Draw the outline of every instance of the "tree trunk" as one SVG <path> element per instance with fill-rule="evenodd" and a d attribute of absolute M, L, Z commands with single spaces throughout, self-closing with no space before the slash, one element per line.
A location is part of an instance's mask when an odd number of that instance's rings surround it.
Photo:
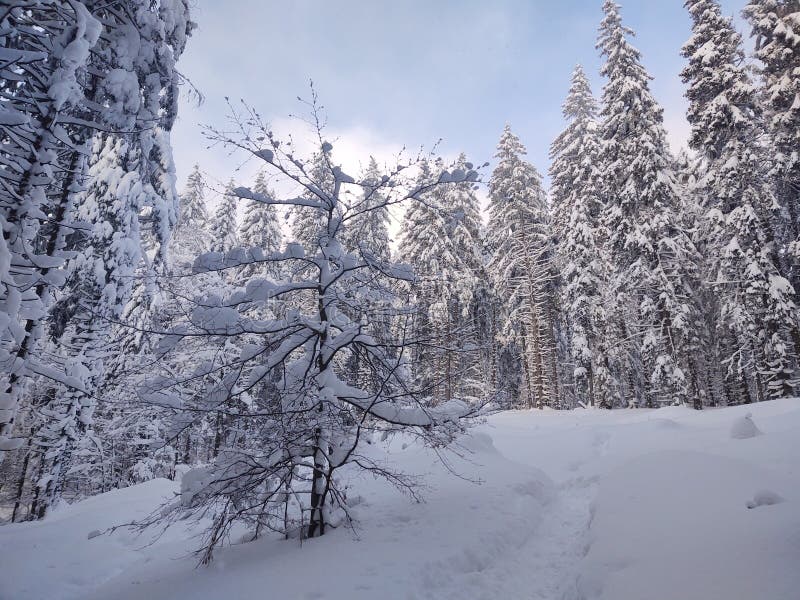
<path fill-rule="evenodd" d="M 22 466 L 16 492 L 16 496 L 11 518 L 12 523 L 16 522 L 18 513 L 21 506 L 31 454 L 31 448 L 34 430 L 31 428 L 28 439 L 26 453 Z"/>

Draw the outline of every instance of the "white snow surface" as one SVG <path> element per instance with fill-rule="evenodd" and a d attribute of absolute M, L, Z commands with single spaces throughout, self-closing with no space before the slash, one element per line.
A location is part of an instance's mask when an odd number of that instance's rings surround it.
<path fill-rule="evenodd" d="M 648 410 L 515 411 L 497 414 L 462 440 L 464 459 L 447 454 L 454 476 L 433 453 L 398 437 L 373 449 L 405 472 L 423 474 L 425 503 L 416 503 L 371 476 L 354 476 L 351 500 L 359 522 L 356 530 L 338 529 L 320 538 L 301 542 L 266 538 L 221 549 L 209 567 L 196 567 L 197 525 L 181 524 L 156 539 L 154 533 L 138 536 L 123 527 L 108 534 L 106 528 L 144 516 L 181 488 L 179 483 L 159 479 L 58 509 L 43 522 L 0 526 L 0 600 L 29 599 L 208 600 L 229 599 L 496 599 L 505 598 L 563 600 L 798 600 L 800 590 L 800 399 L 699 412 L 677 407 Z M 740 438 L 730 432 L 750 412 L 762 435 Z"/>

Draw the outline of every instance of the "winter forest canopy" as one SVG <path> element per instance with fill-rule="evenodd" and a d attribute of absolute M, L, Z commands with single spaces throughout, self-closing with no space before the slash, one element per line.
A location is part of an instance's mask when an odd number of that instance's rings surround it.
<path fill-rule="evenodd" d="M 355 522 L 358 482 L 340 475 L 354 470 L 383 479 L 417 499 L 420 474 L 397 471 L 374 457 L 370 446 L 400 435 L 438 451 L 457 448 L 466 430 L 493 412 L 522 409 L 614 411 L 684 405 L 699 410 L 795 397 L 800 371 L 800 5 L 797 0 L 750 0 L 736 22 L 713 0 L 685 0 L 692 31 L 675 54 L 688 107 L 689 147 L 673 152 L 647 65 L 619 4 L 603 1 L 595 38 L 574 41 L 598 51 L 602 66 L 596 74 L 577 64 L 564 91 L 562 131 L 549 144 L 549 163 L 534 165 L 516 129 L 506 124 L 495 147 L 477 156 L 443 152 L 437 144 L 399 149 L 388 159 L 367 147 L 355 171 L 336 155 L 341 140 L 329 134 L 324 87 L 279 91 L 297 100 L 297 134 L 283 135 L 263 116 L 262 99 L 232 90 L 227 119 L 198 125 L 209 147 L 223 150 L 246 168 L 211 174 L 201 162 L 179 181 L 171 136 L 182 93 L 201 103 L 203 94 L 181 70 L 181 56 L 201 22 L 187 0 L 0 0 L 0 366 L 0 520 L 13 523 L 43 519 L 58 505 L 159 478 L 180 479 L 180 493 L 136 525 L 144 529 L 194 519 L 203 524 L 197 559 L 205 563 L 244 526 L 250 538 L 313 538 Z"/>

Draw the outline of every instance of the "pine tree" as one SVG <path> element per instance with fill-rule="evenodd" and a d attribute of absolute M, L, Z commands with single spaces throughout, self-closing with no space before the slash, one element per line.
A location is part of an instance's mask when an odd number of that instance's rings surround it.
<path fill-rule="evenodd" d="M 370 157 L 368 165 L 356 184 L 360 189 L 348 208 L 351 212 L 350 217 L 345 221 L 342 240 L 345 248 L 355 254 L 381 264 L 390 260 L 389 234 L 388 230 L 389 212 L 383 188 L 383 174 L 374 157 Z M 385 305 L 384 300 L 391 291 L 394 282 L 376 272 L 356 274 L 355 278 L 358 282 L 347 299 L 345 310 L 352 321 L 362 323 L 364 328 L 377 340 L 385 341 L 392 339 L 391 324 L 392 307 Z M 374 378 L 365 357 L 352 351 L 345 359 L 348 383 L 371 390 L 381 383 Z"/>
<path fill-rule="evenodd" d="M 65 373 L 69 379 L 69 387 L 56 390 L 53 401 L 48 408 L 49 420 L 40 432 L 41 445 L 47 448 L 46 458 L 50 463 L 47 470 L 50 477 L 42 498 L 48 499 L 41 506 L 50 506 L 58 502 L 66 473 L 74 470 L 71 460 L 76 446 L 91 430 L 96 403 L 95 398 L 103 383 L 105 373 L 104 362 L 110 350 L 116 350 L 110 339 L 111 326 L 120 316 L 131 295 L 136 272 L 142 259 L 138 217 L 143 204 L 144 190 L 135 170 L 130 167 L 140 160 L 138 147 L 117 136 L 98 136 L 95 141 L 89 174 L 91 182 L 81 203 L 79 215 L 94 226 L 86 244 L 77 258 L 71 261 L 66 293 L 53 308 L 53 335 L 61 340 Z"/>
<path fill-rule="evenodd" d="M 558 261 L 561 323 L 566 324 L 569 351 L 568 362 L 574 364 L 573 374 L 577 401 L 585 405 L 596 405 L 611 408 L 613 401 L 611 394 L 612 383 L 611 362 L 603 331 L 606 319 L 603 298 L 607 267 L 601 242 L 608 235 L 599 228 L 598 217 L 602 209 L 600 191 L 602 177 L 597 167 L 599 144 L 596 121 L 597 107 L 584 72 L 579 64 L 573 73 L 571 86 L 562 110 L 568 125 L 551 146 L 551 202 Z"/>
<path fill-rule="evenodd" d="M 630 405 L 686 401 L 697 396 L 695 376 L 686 362 L 686 352 L 694 322 L 694 263 L 697 259 L 695 248 L 679 222 L 682 206 L 672 168 L 673 160 L 668 151 L 661 109 L 649 90 L 650 77 L 640 62 L 640 53 L 627 40 L 632 31 L 622 25 L 618 5 L 612 0 L 606 0 L 603 5 L 605 16 L 600 27 L 598 46 L 606 60 L 600 72 L 608 79 L 603 89 L 601 143 L 598 164 L 603 174 L 603 225 L 608 233 L 606 244 L 611 269 L 609 305 L 616 310 L 610 320 L 615 344 L 628 349 L 627 363 L 622 367 L 627 373 L 627 400 Z"/>
<path fill-rule="evenodd" d="M 85 115 L 87 91 L 78 84 L 90 61 L 90 51 L 98 42 L 102 29 L 100 22 L 90 14 L 82 2 L 70 3 L 43 3 L 5 7 L 2 16 L 3 46 L 13 50 L 0 68 L 4 97 L 0 130 L 3 139 L 0 196 L 0 226 L 3 234 L 0 243 L 0 362 L 7 366 L 0 377 L 0 461 L 7 451 L 19 447 L 23 440 L 13 438 L 14 420 L 23 389 L 29 379 L 26 366 L 34 354 L 42 331 L 41 319 L 34 316 L 45 313 L 51 292 L 59 279 L 57 269 L 63 265 L 64 225 L 70 223 L 73 195 L 80 186 L 85 166 L 84 154 L 92 129 L 81 127 L 62 127 L 59 121 L 63 115 Z"/>
<path fill-rule="evenodd" d="M 444 189 L 438 189 L 427 195 L 425 202 L 415 202 L 406 207 L 401 226 L 399 239 L 398 258 L 413 268 L 415 272 L 415 281 L 408 286 L 410 299 L 414 306 L 414 312 L 409 336 L 415 342 L 411 348 L 410 366 L 413 378 L 422 393 L 430 396 L 434 394 L 437 376 L 434 360 L 436 353 L 433 347 L 434 341 L 433 326 L 430 320 L 430 307 L 434 301 L 433 296 L 435 292 L 428 280 L 436 267 L 432 260 L 437 258 L 437 254 L 431 251 L 431 244 L 434 239 L 442 246 L 448 241 L 443 220 L 438 209 L 438 203 L 433 202 L 433 194 L 441 195 Z M 422 172 L 419 179 L 430 177 L 432 168 L 426 160 L 421 166 Z M 452 254 L 442 259 L 449 263 L 456 262 Z"/>
<path fill-rule="evenodd" d="M 0 418 L 0 451 L 8 444 L 2 440 L 11 434 L 16 405 L 30 372 L 25 366 L 35 355 L 42 328 L 39 316 L 46 314 L 50 299 L 65 280 L 57 270 L 64 264 L 64 249 L 76 228 L 70 227 L 77 198 L 85 183 L 91 138 L 108 131 L 129 132 L 127 141 L 140 156 L 127 171 L 137 171 L 145 196 L 143 207 L 149 211 L 158 262 L 174 221 L 174 176 L 168 134 L 177 112 L 177 74 L 173 68 L 192 29 L 185 0 L 165 3 L 131 0 L 115 4 L 76 1 L 26 3 L 3 10 L 3 47 L 15 48 L 10 60 L 3 62 L 1 79 L 5 88 L 2 125 L 4 143 L 0 208 L 3 236 L 0 253 L 14 255 L 10 272 L 0 272 L 0 361 L 13 367 L 3 376 Z"/>
<path fill-rule="evenodd" d="M 551 282 L 553 278 L 551 236 L 549 229 L 547 204 L 545 194 L 541 186 L 541 176 L 531 164 L 523 160 L 526 150 L 507 124 L 500 139 L 497 152 L 498 164 L 492 174 L 489 185 L 490 197 L 487 243 L 492 253 L 489 269 L 496 288 L 505 291 L 501 299 L 505 308 L 503 336 L 507 343 L 516 344 L 519 349 L 527 406 L 541 408 L 555 403 L 557 394 Z"/>
<path fill-rule="evenodd" d="M 449 344 L 454 350 L 453 357 L 447 360 L 457 361 L 458 366 L 454 386 L 454 397 L 476 403 L 482 401 L 486 391 L 485 382 L 489 377 L 485 357 L 482 361 L 483 350 L 489 341 L 480 331 L 480 315 L 488 309 L 482 304 L 490 298 L 480 291 L 486 287 L 482 284 L 486 277 L 483 261 L 484 250 L 481 232 L 482 226 L 479 201 L 475 191 L 475 184 L 464 179 L 465 175 L 473 166 L 462 152 L 454 163 L 450 177 L 454 182 L 446 188 L 448 213 L 448 234 L 452 240 L 453 247 L 461 262 L 458 298 L 452 304 L 450 319 L 453 323 L 448 326 Z M 460 333 L 451 333 L 460 329 Z"/>
<path fill-rule="evenodd" d="M 763 166 L 767 161 L 761 141 L 763 134 L 756 91 L 745 68 L 741 37 L 734 29 L 731 20 L 723 17 L 716 0 L 687 0 L 686 5 L 693 20 L 693 35 L 682 50 L 689 62 L 682 74 L 690 103 L 688 118 L 693 127 L 690 144 L 699 154 L 701 176 L 698 184 L 706 213 L 703 228 L 710 243 L 708 250 L 709 280 L 713 282 L 719 305 L 718 336 L 735 340 L 735 344 L 722 359 L 727 364 L 739 355 L 751 356 L 755 363 L 755 371 L 736 369 L 732 375 L 743 378 L 736 402 L 746 401 L 750 394 L 743 386 L 756 389 L 758 396 L 780 397 L 794 393 L 791 382 L 796 360 L 787 333 L 797 334 L 793 288 L 789 281 L 780 275 L 777 261 L 776 244 L 770 224 L 770 212 L 776 200 Z"/>
<path fill-rule="evenodd" d="M 239 239 L 245 249 L 258 248 L 265 254 L 276 252 L 280 249 L 282 241 L 282 235 L 275 206 L 266 203 L 251 200 L 246 203 L 244 215 L 239 230 Z M 249 265 L 244 268 L 238 276 L 238 280 L 245 285 L 250 277 L 265 275 L 266 263 Z M 274 192 L 268 187 L 264 173 L 259 172 L 252 188 L 254 192 L 270 198 L 274 197 Z"/>
<path fill-rule="evenodd" d="M 86 123 L 95 122 L 116 133 L 94 133 L 91 152 L 86 153 L 87 170 L 75 165 L 67 191 L 77 198 L 72 216 L 90 224 L 91 232 L 78 230 L 62 242 L 76 257 L 68 261 L 66 283 L 51 311 L 52 333 L 59 343 L 50 352 L 63 375 L 49 376 L 57 381 L 47 393 L 48 403 L 40 410 L 45 419 L 35 433 L 37 445 L 45 451 L 39 465 L 42 475 L 37 482 L 37 516 L 41 517 L 59 499 L 68 477 L 89 479 L 90 458 L 101 446 L 92 432 L 97 397 L 101 397 L 106 374 L 106 358 L 113 349 L 113 322 L 119 317 L 130 298 L 135 276 L 142 271 L 150 281 L 155 263 L 163 263 L 165 246 L 174 220 L 174 179 L 168 133 L 175 119 L 176 105 L 170 100 L 177 84 L 173 61 L 181 53 L 190 27 L 184 2 L 165 6 L 139 0 L 129 0 L 121 11 L 99 3 L 87 3 L 104 30 L 92 51 L 87 69 L 93 75 L 76 79 L 73 92 L 86 94 Z M 144 230 L 148 230 L 152 255 L 146 257 Z M 76 132 L 76 139 L 87 134 L 87 124 Z M 85 191 L 77 187 L 80 178 L 88 181 Z M 138 43 L 117 43 L 121 37 Z"/>

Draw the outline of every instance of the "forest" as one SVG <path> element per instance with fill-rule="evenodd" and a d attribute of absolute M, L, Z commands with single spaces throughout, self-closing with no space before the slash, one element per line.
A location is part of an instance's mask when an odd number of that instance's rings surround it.
<path fill-rule="evenodd" d="M 260 165 L 253 181 L 233 174 L 218 199 L 200 163 L 183 182 L 177 179 L 170 136 L 182 95 L 193 90 L 178 65 L 195 28 L 190 0 L 1 0 L 0 13 L 0 522 L 44 521 L 59 506 L 160 478 L 181 481 L 174 497 L 136 523 L 137 528 L 173 526 L 189 519 L 203 524 L 195 560 L 207 564 L 241 527 L 256 538 L 306 539 L 356 523 L 357 471 L 383 480 L 416 499 L 420 479 L 377 458 L 372 448 L 397 436 L 442 454 L 458 447 L 469 429 L 504 411 L 615 411 L 689 406 L 694 412 L 796 397 L 800 364 L 800 9 L 797 0 L 750 0 L 743 12 L 753 51 L 715 0 L 685 0 L 693 31 L 679 51 L 691 133 L 688 148 L 673 155 L 649 75 L 616 1 L 604 0 L 596 45 L 602 59 L 603 89 L 594 91 L 582 65 L 575 66 L 563 104 L 564 129 L 550 144 L 550 165 L 533 165 L 512 126 L 505 126 L 489 163 L 462 154 L 452 161 L 433 148 L 403 149 L 390 163 L 365 155 L 363 171 L 346 173 L 326 132 L 325 89 L 294 90 L 315 151 L 306 154 L 262 117 L 256 98 L 229 102 L 229 121 L 204 126 L 206 140 Z"/>

